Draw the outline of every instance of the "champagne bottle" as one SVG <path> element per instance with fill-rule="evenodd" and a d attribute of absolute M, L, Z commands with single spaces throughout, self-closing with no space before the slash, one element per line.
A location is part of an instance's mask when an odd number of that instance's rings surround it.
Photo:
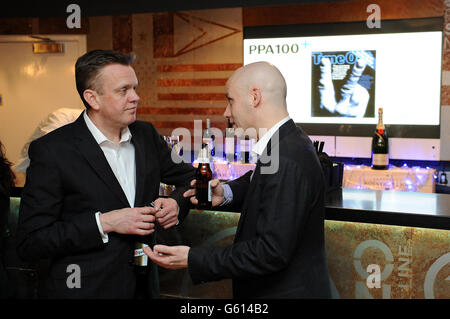
<path fill-rule="evenodd" d="M 210 209 L 212 206 L 212 193 L 211 189 L 212 171 L 210 167 L 210 159 L 208 151 L 208 146 L 205 144 L 203 144 L 198 159 L 198 166 L 196 172 L 196 197 L 198 201 L 197 208 L 202 209 Z"/>
<path fill-rule="evenodd" d="M 378 111 L 379 117 L 375 132 L 373 136 L 372 145 L 372 169 L 389 169 L 389 154 L 388 139 L 384 124 L 383 123 L 383 109 L 379 107 Z"/>

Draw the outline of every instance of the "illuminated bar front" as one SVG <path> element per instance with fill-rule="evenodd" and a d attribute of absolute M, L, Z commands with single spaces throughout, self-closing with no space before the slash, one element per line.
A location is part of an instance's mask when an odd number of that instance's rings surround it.
<path fill-rule="evenodd" d="M 358 298 L 407 299 L 414 298 L 450 298 L 450 210 L 450 198 L 444 194 L 398 192 L 392 191 L 357 190 L 343 188 L 328 194 L 326 205 L 325 237 L 329 270 L 332 281 L 333 297 L 349 299 Z M 229 212 L 191 210 L 183 224 L 176 229 L 158 232 L 162 243 L 190 245 L 188 246 L 228 245 L 232 243 L 240 214 Z M 193 286 L 187 270 L 168 271 L 161 268 L 161 292 L 163 296 L 181 298 L 232 298 L 231 280 L 226 280 Z M 380 288 L 372 287 L 366 283 L 368 276 L 367 267 L 374 264 L 379 265 L 381 272 Z"/>

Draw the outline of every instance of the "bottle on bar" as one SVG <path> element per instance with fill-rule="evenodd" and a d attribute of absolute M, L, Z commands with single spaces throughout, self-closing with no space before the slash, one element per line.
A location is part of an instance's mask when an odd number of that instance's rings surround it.
<path fill-rule="evenodd" d="M 206 120 L 206 126 L 203 132 L 203 134 L 202 143 L 207 145 L 208 147 L 208 153 L 212 156 L 214 156 L 215 155 L 214 138 L 211 131 L 211 123 L 209 118 L 207 119 Z"/>
<path fill-rule="evenodd" d="M 210 209 L 212 206 L 212 193 L 211 189 L 212 171 L 210 167 L 210 158 L 207 144 L 202 144 L 202 148 L 200 151 L 198 158 L 198 166 L 196 172 L 196 197 L 198 201 L 197 208 L 200 209 Z"/>
<path fill-rule="evenodd" d="M 246 136 L 240 141 L 241 143 L 240 147 L 241 153 L 241 161 L 244 163 L 250 163 L 251 142 L 250 138 L 247 136 Z"/>
<path fill-rule="evenodd" d="M 389 169 L 389 150 L 388 139 L 383 121 L 383 109 L 379 107 L 378 112 L 379 117 L 375 132 L 373 136 L 372 145 L 372 169 Z"/>
<path fill-rule="evenodd" d="M 226 129 L 225 138 L 225 156 L 227 161 L 230 162 L 234 162 L 235 160 L 235 138 L 236 140 L 234 129 L 231 124 L 230 120 L 228 118 L 228 128 Z"/>

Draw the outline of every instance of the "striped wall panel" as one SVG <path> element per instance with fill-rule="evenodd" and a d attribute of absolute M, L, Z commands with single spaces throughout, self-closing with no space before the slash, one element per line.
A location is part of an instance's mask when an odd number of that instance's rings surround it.
<path fill-rule="evenodd" d="M 225 90 L 226 81 L 233 71 L 242 66 L 242 9 L 225 9 L 133 15 L 133 51 L 137 56 L 135 68 L 139 81 L 138 93 L 141 98 L 137 119 L 152 122 L 162 135 L 169 135 L 175 128 L 184 127 L 192 131 L 194 127 L 194 120 L 204 120 L 211 118 L 212 126 L 223 130 L 226 126 L 226 120 L 223 116 L 226 107 Z"/>

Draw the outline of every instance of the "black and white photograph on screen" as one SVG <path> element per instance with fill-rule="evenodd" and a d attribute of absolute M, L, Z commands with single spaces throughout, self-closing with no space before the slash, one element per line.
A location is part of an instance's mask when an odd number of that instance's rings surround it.
<path fill-rule="evenodd" d="M 375 84 L 376 62 L 376 50 L 359 50 L 355 51 L 312 52 L 311 57 L 312 61 L 311 66 L 311 117 L 336 117 L 359 118 L 373 118 L 375 115 Z"/>

